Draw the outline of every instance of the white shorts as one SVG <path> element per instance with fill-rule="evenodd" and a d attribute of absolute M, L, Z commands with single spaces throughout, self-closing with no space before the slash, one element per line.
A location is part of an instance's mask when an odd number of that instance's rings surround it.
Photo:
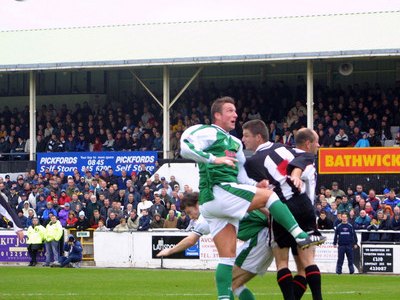
<path fill-rule="evenodd" d="M 265 274 L 268 268 L 271 264 L 273 260 L 273 255 L 271 247 L 268 246 L 269 240 L 269 228 L 265 228 L 260 231 L 256 237 L 245 242 L 237 251 L 237 257 L 234 264 L 242 269 L 251 273 L 261 275 Z"/>
<path fill-rule="evenodd" d="M 200 206 L 200 212 L 207 221 L 209 225 L 212 237 L 215 237 L 221 230 L 225 228 L 227 224 L 231 224 L 235 226 L 237 232 L 238 228 L 239 222 L 246 214 L 252 200 L 256 192 L 257 187 L 248 185 L 232 183 L 226 183 L 213 187 L 214 200 L 205 203 Z"/>

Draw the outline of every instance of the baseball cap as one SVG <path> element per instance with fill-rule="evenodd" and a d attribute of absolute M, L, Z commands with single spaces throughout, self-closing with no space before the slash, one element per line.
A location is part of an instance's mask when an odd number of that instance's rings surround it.
<path fill-rule="evenodd" d="M 70 207 L 70 203 L 68 202 L 67 202 L 63 205 L 66 206 Z"/>
<path fill-rule="evenodd" d="M 390 192 L 391 191 L 387 188 L 385 188 L 383 192 L 385 194 Z"/>
<path fill-rule="evenodd" d="M 165 180 L 166 178 L 165 177 L 161 177 L 161 180 Z"/>
<path fill-rule="evenodd" d="M 79 214 L 79 216 L 85 216 L 85 212 L 84 211 L 80 211 Z"/>

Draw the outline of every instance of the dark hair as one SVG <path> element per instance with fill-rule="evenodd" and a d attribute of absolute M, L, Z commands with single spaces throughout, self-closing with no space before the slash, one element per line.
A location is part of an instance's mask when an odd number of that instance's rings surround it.
<path fill-rule="evenodd" d="M 243 127 L 242 125 L 243 130 L 248 130 L 255 136 L 259 134 L 264 141 L 268 141 L 269 139 L 269 133 L 268 129 L 266 125 L 262 120 L 256 119 L 254 120 L 250 120 L 243 124 Z"/>
<path fill-rule="evenodd" d="M 211 118 L 213 123 L 215 120 L 215 116 L 214 118 L 215 113 L 222 113 L 222 108 L 225 103 L 230 103 L 234 105 L 235 103 L 234 99 L 231 97 L 226 96 L 217 99 L 214 101 L 211 107 Z"/>
<path fill-rule="evenodd" d="M 194 207 L 197 205 L 199 196 L 199 193 L 195 192 L 191 193 L 185 193 L 180 205 L 180 209 L 183 210 L 184 210 L 188 207 Z"/>
<path fill-rule="evenodd" d="M 308 128 L 303 128 L 299 130 L 298 130 L 295 136 L 295 144 L 298 146 L 304 145 L 306 142 L 307 141 L 314 142 L 315 138 L 313 131 L 314 130 L 312 130 Z"/>

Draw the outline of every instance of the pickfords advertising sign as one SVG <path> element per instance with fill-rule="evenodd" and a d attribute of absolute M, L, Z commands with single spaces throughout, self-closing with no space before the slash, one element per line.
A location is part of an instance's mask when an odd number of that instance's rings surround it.
<path fill-rule="evenodd" d="M 91 171 L 92 173 L 107 170 L 112 167 L 115 175 L 121 175 L 121 171 L 125 170 L 129 174 L 133 171 L 139 172 L 140 164 L 145 163 L 147 170 L 152 174 L 155 168 L 155 162 L 159 159 L 156 151 L 143 151 L 141 152 L 74 152 L 52 153 L 37 153 L 37 172 L 44 174 L 47 168 L 52 173 L 56 168 L 59 172 L 63 172 L 67 175 L 73 175 L 74 170 L 77 169 L 81 173 L 87 170 Z"/>
<path fill-rule="evenodd" d="M 400 147 L 395 147 L 391 148 L 387 147 L 374 147 L 372 148 L 320 148 L 319 153 L 319 174 L 367 174 L 396 173 L 400 173 Z"/>

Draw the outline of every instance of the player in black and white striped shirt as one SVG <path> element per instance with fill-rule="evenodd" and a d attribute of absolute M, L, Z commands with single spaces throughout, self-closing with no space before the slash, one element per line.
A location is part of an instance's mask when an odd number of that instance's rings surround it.
<path fill-rule="evenodd" d="M 268 132 L 264 123 L 259 120 L 253 120 L 243 124 L 243 141 L 247 149 L 255 151 L 254 155 L 246 160 L 245 167 L 249 177 L 256 180 L 267 179 L 281 200 L 286 203 L 303 230 L 316 233 L 315 240 L 315 245 L 323 243 L 327 238 L 319 236 L 316 227 L 316 219 L 313 205 L 315 186 L 315 176 L 314 159 L 319 147 L 317 134 L 312 130 L 304 128 L 299 130 L 295 137 L 297 149 L 291 149 L 282 144 L 268 142 Z M 285 299 L 299 299 L 305 290 L 308 281 L 313 294 L 313 299 L 322 299 L 321 290 L 321 279 L 319 269 L 314 262 L 314 251 L 313 247 L 303 250 L 297 248 L 287 231 L 274 221 L 273 229 L 275 245 L 274 250 L 278 273 L 277 279 Z M 288 268 L 288 253 L 291 247 L 298 266 L 298 275 L 293 279 L 291 272 Z"/>
<path fill-rule="evenodd" d="M 16 213 L 6 200 L 5 198 L 6 196 L 2 193 L 0 193 L 0 214 L 7 218 L 9 220 L 13 222 L 13 228 L 17 235 L 20 241 L 22 241 L 24 237 L 24 235 L 22 227 L 20 223 L 20 221 Z"/>

